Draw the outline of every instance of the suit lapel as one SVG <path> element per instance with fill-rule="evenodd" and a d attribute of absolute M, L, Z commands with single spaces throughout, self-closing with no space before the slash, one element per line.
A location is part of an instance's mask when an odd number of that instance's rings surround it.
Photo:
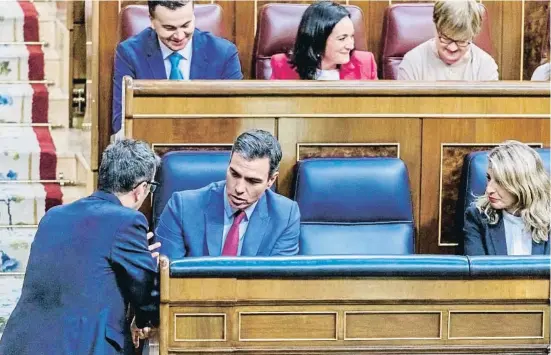
<path fill-rule="evenodd" d="M 507 248 L 505 234 L 504 224 L 502 215 L 496 225 L 488 225 L 489 234 L 491 242 L 492 242 L 494 247 L 495 255 L 507 255 Z"/>
<path fill-rule="evenodd" d="M 203 47 L 204 47 L 204 39 L 202 33 L 196 29 L 193 34 L 192 49 L 192 57 L 190 67 L 190 80 L 199 79 L 205 79 L 208 65 L 207 58 L 207 54 Z"/>
<path fill-rule="evenodd" d="M 349 62 L 342 65 L 339 71 L 339 75 L 341 80 L 352 80 L 357 79 L 355 74 L 356 68 L 353 58 L 353 54 L 351 54 L 351 57 Z"/>
<path fill-rule="evenodd" d="M 209 256 L 219 256 L 221 253 L 221 244 L 224 225 L 224 211 L 223 194 L 224 184 L 223 184 L 211 192 L 210 200 L 208 204 L 208 209 L 205 213 L 205 228 L 206 238 Z"/>
<path fill-rule="evenodd" d="M 259 201 L 252 214 L 246 231 L 244 237 L 241 253 L 242 256 L 256 256 L 266 233 L 269 228 L 270 218 L 268 212 L 266 194 L 265 192 Z"/>
<path fill-rule="evenodd" d="M 148 54 L 146 59 L 152 74 L 152 79 L 162 80 L 167 78 L 165 69 L 164 65 L 164 61 L 160 47 L 158 41 L 157 35 L 155 31 L 151 29 L 150 31 L 150 35 L 146 44 L 147 46 L 146 53 Z"/>
<path fill-rule="evenodd" d="M 546 242 L 543 242 L 537 243 L 533 241 L 532 242 L 532 255 L 544 255 L 545 253 L 545 246 Z"/>

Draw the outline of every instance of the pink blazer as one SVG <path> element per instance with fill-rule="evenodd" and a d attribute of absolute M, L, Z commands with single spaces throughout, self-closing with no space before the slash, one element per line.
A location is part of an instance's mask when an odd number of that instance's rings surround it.
<path fill-rule="evenodd" d="M 341 65 L 340 70 L 340 80 L 377 80 L 377 69 L 373 54 L 370 52 L 357 50 L 352 52 L 351 58 L 348 63 Z M 271 59 L 272 74 L 270 79 L 275 80 L 301 80 L 298 74 L 288 63 L 289 58 L 285 53 L 273 55 Z"/>

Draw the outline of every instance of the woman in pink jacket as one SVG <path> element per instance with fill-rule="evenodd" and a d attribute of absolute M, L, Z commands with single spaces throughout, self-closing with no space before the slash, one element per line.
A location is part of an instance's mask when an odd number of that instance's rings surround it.
<path fill-rule="evenodd" d="M 270 79 L 296 80 L 300 79 L 311 80 L 377 80 L 377 69 L 373 54 L 369 52 L 354 50 L 354 27 L 349 13 L 343 5 L 329 1 L 321 1 L 313 4 L 307 8 L 302 17 L 296 37 L 294 48 L 289 54 L 277 54 L 271 57 L 272 74 Z"/>

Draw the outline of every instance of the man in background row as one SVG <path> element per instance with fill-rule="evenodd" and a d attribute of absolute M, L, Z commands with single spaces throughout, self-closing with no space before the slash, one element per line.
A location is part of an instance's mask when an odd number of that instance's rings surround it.
<path fill-rule="evenodd" d="M 136 79 L 155 79 L 186 80 L 205 79 L 209 80 L 224 79 L 243 79 L 241 67 L 236 46 L 232 43 L 209 32 L 205 32 L 195 28 L 194 4 L 192 0 L 158 1 L 148 1 L 151 26 L 138 34 L 122 42 L 117 46 L 115 57 L 113 87 L 113 101 L 112 134 L 117 133 L 121 129 L 122 115 L 122 76 L 129 76 Z"/>
<path fill-rule="evenodd" d="M 50 209 L 41 220 L 32 246 L 20 300 L 8 321 L 0 343 L 0 355 L 34 355 L 39 354 L 74 355 L 78 354 L 95 355 L 130 354 L 134 352 L 130 335 L 130 321 L 126 319 L 127 305 L 131 304 L 135 312 L 134 324 L 137 328 L 133 332 L 145 338 L 146 328 L 158 324 L 158 292 L 153 292 L 157 268 L 156 252 L 152 253 L 160 244 L 148 245 L 148 223 L 144 215 L 137 211 L 149 193 L 156 186 L 153 179 L 160 160 L 146 143 L 132 140 L 122 140 L 112 144 L 104 151 L 99 171 L 98 190 L 90 196 L 71 203 Z"/>

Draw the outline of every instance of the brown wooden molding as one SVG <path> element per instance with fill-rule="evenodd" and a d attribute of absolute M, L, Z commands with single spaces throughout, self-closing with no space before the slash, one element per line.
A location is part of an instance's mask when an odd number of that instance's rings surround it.
<path fill-rule="evenodd" d="M 551 90 L 548 83 L 541 82 L 500 81 L 490 82 L 464 82 L 386 81 L 274 81 L 269 80 L 233 81 L 192 81 L 180 82 L 165 80 L 137 80 L 127 79 L 126 84 L 133 87 L 134 96 L 197 96 L 201 97 L 226 96 L 356 96 L 488 96 L 550 96 Z"/>

